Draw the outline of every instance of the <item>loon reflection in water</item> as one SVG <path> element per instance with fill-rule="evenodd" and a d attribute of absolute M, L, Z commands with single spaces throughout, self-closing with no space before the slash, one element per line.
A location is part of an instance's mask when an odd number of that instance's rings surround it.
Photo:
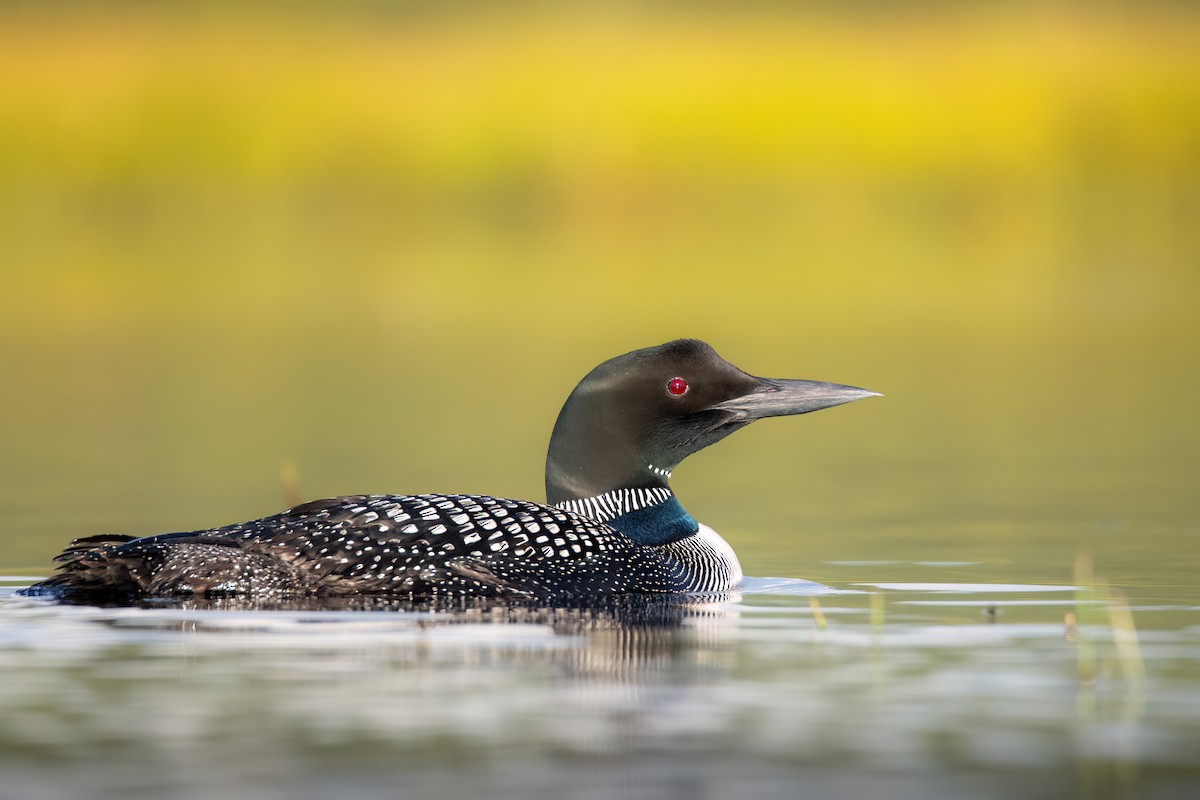
<path fill-rule="evenodd" d="M 454 596 L 556 600 L 640 593 L 728 592 L 743 578 L 736 556 L 725 540 L 685 512 L 667 482 L 679 461 L 760 418 L 808 413 L 877 394 L 863 389 L 815 381 L 756 378 L 725 361 L 705 342 L 683 339 L 629 353 L 602 363 L 581 380 L 565 402 L 553 429 L 546 461 L 546 504 L 476 495 L 347 496 L 306 503 L 274 516 L 214 529 L 146 536 L 99 535 L 76 540 L 57 557 L 58 573 L 25 592 L 87 602 L 179 597 L 385 595 L 418 598 Z"/>
<path fill-rule="evenodd" d="M 414 627 L 431 628 L 470 625 L 545 625 L 559 635 L 578 635 L 605 630 L 676 629 L 688 623 L 694 626 L 737 617 L 741 594 L 629 593 L 558 599 L 552 602 L 515 596 L 495 597 L 444 595 L 423 598 L 406 596 L 371 594 L 343 595 L 268 595 L 178 596 L 167 598 L 115 599 L 84 603 L 80 597 L 65 597 L 62 602 L 115 609 L 140 608 L 146 614 L 120 618 L 120 626 L 147 629 L 175 629 L 184 621 L 191 630 L 229 631 L 231 627 L 225 615 L 209 615 L 204 612 L 279 612 L 309 624 L 331 619 L 324 612 L 387 612 L 389 617 L 406 618 Z M 247 627 L 272 626 L 276 613 L 267 618 L 256 614 L 243 618 Z"/>

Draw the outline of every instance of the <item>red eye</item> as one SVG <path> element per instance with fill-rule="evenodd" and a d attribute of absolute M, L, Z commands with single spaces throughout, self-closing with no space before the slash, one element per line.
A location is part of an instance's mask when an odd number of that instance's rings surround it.
<path fill-rule="evenodd" d="M 680 396 L 686 393 L 689 387 L 687 382 L 683 379 L 679 377 L 675 377 L 668 382 L 667 387 L 669 394 L 676 396 Z"/>

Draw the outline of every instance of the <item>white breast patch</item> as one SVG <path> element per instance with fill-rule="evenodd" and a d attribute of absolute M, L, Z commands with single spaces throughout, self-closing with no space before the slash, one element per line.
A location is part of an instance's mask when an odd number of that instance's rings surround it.
<path fill-rule="evenodd" d="M 715 591 L 722 591 L 736 587 L 742 581 L 743 573 L 737 557 L 731 546 L 718 534 L 711 527 L 699 522 L 699 529 L 696 535 L 704 545 L 708 546 L 719 559 L 728 565 L 729 572 L 727 585 L 720 587 L 715 587 Z"/>

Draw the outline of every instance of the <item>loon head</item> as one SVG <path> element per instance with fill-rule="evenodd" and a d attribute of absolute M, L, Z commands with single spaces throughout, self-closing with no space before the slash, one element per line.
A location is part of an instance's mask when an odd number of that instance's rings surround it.
<path fill-rule="evenodd" d="M 547 502 L 560 506 L 634 491 L 634 506 L 645 506 L 644 498 L 669 498 L 666 481 L 679 461 L 760 418 L 808 413 L 878 394 L 854 387 L 814 381 L 761 378 L 750 375 L 721 358 L 711 346 L 698 340 L 682 339 L 628 353 L 601 363 L 580 381 L 563 406 L 552 432 L 546 464 Z M 607 515 L 611 524 L 648 544 L 644 514 L 625 514 L 627 509 L 619 506 Z M 696 524 L 687 517 L 683 526 Z"/>

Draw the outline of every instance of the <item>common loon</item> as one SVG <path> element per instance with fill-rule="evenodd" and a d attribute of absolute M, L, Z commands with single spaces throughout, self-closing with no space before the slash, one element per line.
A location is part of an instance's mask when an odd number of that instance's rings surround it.
<path fill-rule="evenodd" d="M 28 594 L 76 598 L 135 599 L 209 595 L 398 595 L 412 597 L 479 596 L 547 599 L 630 593 L 723 592 L 735 588 L 743 574 L 732 548 L 710 528 L 698 523 L 683 508 L 667 484 L 674 468 L 686 457 L 763 417 L 801 414 L 877 395 L 867 390 L 830 383 L 753 377 L 724 360 L 707 343 L 682 339 L 620 355 L 597 366 L 574 388 L 559 414 L 550 439 L 545 472 L 547 504 L 486 496 L 449 494 L 344 496 L 305 503 L 273 516 L 214 529 L 145 536 L 99 535 L 75 540 L 57 557 L 58 573 L 26 590 Z"/>

